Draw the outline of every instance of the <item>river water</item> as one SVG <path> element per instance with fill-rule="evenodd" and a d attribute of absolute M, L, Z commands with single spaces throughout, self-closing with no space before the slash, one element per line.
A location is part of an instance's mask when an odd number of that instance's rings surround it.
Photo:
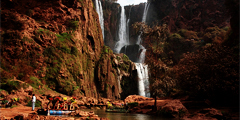
<path fill-rule="evenodd" d="M 95 115 L 97 115 L 102 118 L 108 118 L 110 120 L 176 120 L 178 119 L 167 118 L 163 118 L 158 116 L 154 116 L 145 114 L 140 114 L 124 113 L 115 113 L 105 112 L 104 110 L 100 109 L 87 109 L 82 111 L 94 111 Z"/>

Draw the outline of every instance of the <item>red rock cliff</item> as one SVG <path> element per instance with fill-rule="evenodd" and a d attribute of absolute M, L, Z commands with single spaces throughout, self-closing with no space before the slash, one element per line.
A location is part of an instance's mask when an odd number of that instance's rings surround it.
<path fill-rule="evenodd" d="M 44 85 L 58 92 L 70 95 L 80 96 L 82 95 L 92 97 L 97 97 L 120 98 L 120 93 L 123 91 L 115 91 L 113 95 L 102 95 L 98 89 L 100 85 L 98 81 L 101 76 L 100 72 L 110 72 L 108 71 L 98 71 L 97 67 L 100 63 L 99 60 L 103 61 L 108 61 L 108 57 L 102 59 L 101 55 L 104 46 L 101 29 L 99 22 L 98 16 L 93 5 L 92 0 L 56 0 L 52 1 L 44 0 L 40 1 L 34 0 L 29 1 L 9 0 L 3 0 L 1 12 L 2 17 L 1 24 L 2 24 L 1 31 L 1 75 L 2 79 L 1 83 L 7 83 L 9 79 L 15 77 L 20 80 L 30 83 L 33 87 L 37 87 L 39 85 Z M 112 82 L 116 82 L 118 78 L 114 77 L 110 77 Z M 104 94 L 110 93 L 103 90 Z M 105 62 L 101 65 L 107 66 Z M 109 91 L 114 91 L 112 87 Z M 110 83 L 108 85 L 116 85 Z M 107 62 L 111 63 L 112 61 Z"/>

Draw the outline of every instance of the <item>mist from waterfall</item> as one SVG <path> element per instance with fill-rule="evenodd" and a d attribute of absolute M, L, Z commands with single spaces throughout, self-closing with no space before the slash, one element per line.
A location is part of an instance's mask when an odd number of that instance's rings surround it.
<path fill-rule="evenodd" d="M 121 48 L 126 45 L 129 45 L 129 40 L 128 42 L 126 35 L 127 37 L 127 33 L 126 30 L 127 32 L 126 18 L 124 6 L 121 6 L 121 12 L 120 21 L 118 34 L 119 40 L 116 44 L 115 47 L 115 51 L 116 53 L 120 53 Z"/>
<path fill-rule="evenodd" d="M 101 27 L 103 38 L 104 41 L 104 24 L 103 11 L 102 7 L 101 2 L 100 0 L 95 0 L 95 4 L 96 10 L 98 14 Z"/>

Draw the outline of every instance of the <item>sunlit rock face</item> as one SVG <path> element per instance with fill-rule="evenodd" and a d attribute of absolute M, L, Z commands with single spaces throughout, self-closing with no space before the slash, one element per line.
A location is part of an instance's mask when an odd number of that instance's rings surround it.
<path fill-rule="evenodd" d="M 63 94 L 77 96 L 83 96 L 99 98 L 104 97 L 114 99 L 119 99 L 130 94 L 137 94 L 125 88 L 132 84 L 134 84 L 126 80 L 134 80 L 135 75 L 134 74 L 135 69 L 134 64 L 122 55 L 115 56 L 111 50 L 104 47 L 104 42 L 99 18 L 92 0 L 67 0 L 39 1 L 35 0 L 29 1 L 24 0 L 20 2 L 17 0 L 6 0 L 1 3 L 3 6 L 1 10 L 1 15 L 3 16 L 1 30 L 1 78 L 3 78 L 1 82 L 6 82 L 10 78 L 16 77 L 16 79 L 34 84 L 38 84 L 46 86 L 48 88 Z M 108 30 L 103 34 L 111 34 L 109 28 L 116 31 L 114 27 L 114 23 L 111 23 L 110 20 L 117 21 L 117 15 L 113 18 L 103 19 L 108 22 L 109 27 L 104 27 Z M 118 11 L 117 4 L 111 4 L 116 6 L 111 9 Z M 129 94 L 122 95 L 122 91 Z M 103 6 L 106 10 L 106 5 L 104 2 Z"/>

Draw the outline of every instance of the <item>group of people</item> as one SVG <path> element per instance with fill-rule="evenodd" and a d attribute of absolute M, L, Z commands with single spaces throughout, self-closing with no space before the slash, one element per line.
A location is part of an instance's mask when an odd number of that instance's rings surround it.
<path fill-rule="evenodd" d="M 75 108 L 73 104 L 76 102 L 76 97 L 71 97 L 71 99 L 69 100 L 67 100 L 67 97 L 56 96 L 54 97 L 50 97 L 49 99 L 49 103 L 47 105 L 48 109 L 61 110 L 74 110 Z"/>
<path fill-rule="evenodd" d="M 73 104 L 74 103 L 76 102 L 76 97 L 73 97 L 69 100 L 67 100 L 67 97 L 63 97 L 59 96 L 52 97 L 48 96 L 47 99 L 50 101 L 47 104 L 47 109 L 58 110 L 74 110 L 75 108 Z M 32 110 L 34 111 L 36 101 L 36 97 L 34 93 L 32 97 Z"/>

